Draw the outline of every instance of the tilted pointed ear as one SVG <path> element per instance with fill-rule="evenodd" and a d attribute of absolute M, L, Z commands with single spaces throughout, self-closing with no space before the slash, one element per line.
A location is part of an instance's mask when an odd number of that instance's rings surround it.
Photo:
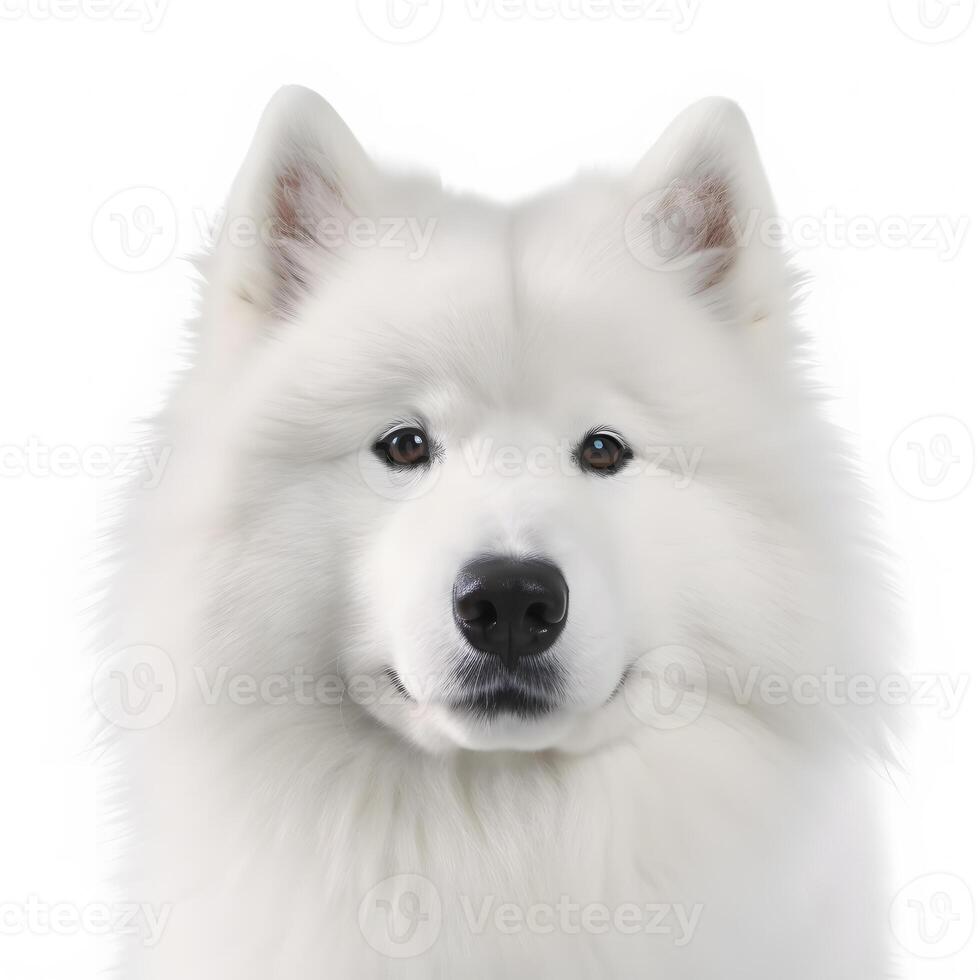
<path fill-rule="evenodd" d="M 682 275 L 690 292 L 702 294 L 729 318 L 752 321 L 763 319 L 788 302 L 791 290 L 784 256 L 775 235 L 776 213 L 768 185 L 747 120 L 735 102 L 712 97 L 694 104 L 678 116 L 632 173 L 629 184 L 631 207 L 626 223 L 626 240 L 631 253 L 648 267 Z"/>
<path fill-rule="evenodd" d="M 366 208 L 376 172 L 360 145 L 334 110 L 314 92 L 296 85 L 279 90 L 266 108 L 245 161 L 234 184 L 215 250 L 206 268 L 211 288 L 220 291 L 224 302 L 245 304 L 257 316 L 289 318 L 329 265 L 330 255 L 344 240 L 343 230 Z"/>

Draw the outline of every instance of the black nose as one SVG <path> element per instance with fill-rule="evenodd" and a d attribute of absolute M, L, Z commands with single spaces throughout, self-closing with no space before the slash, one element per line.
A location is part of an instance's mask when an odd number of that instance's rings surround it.
<path fill-rule="evenodd" d="M 550 562 L 538 559 L 519 561 L 501 557 L 486 557 L 471 562 L 460 571 L 453 590 L 454 615 L 458 628 L 471 645 L 480 651 L 498 656 L 509 667 L 515 667 L 521 657 L 542 653 L 553 644 L 564 627 L 568 609 L 568 587 L 559 569 Z"/>

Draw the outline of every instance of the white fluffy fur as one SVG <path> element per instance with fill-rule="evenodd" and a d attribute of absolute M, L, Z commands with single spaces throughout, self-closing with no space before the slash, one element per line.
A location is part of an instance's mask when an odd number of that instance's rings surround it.
<path fill-rule="evenodd" d="M 857 487 L 840 438 L 822 418 L 791 315 L 794 283 L 778 250 L 727 237 L 749 215 L 772 216 L 772 201 L 744 116 L 729 102 L 710 99 L 687 110 L 629 176 L 587 176 L 513 209 L 446 192 L 433 181 L 389 176 L 371 163 L 338 117 L 313 93 L 286 88 L 273 99 L 230 199 L 229 216 L 248 215 L 286 233 L 250 249 L 224 239 L 205 263 L 207 286 L 192 359 L 155 431 L 159 444 L 175 447 L 161 486 L 135 491 L 112 629 L 118 644 L 154 643 L 174 658 L 180 680 L 178 705 L 152 730 L 119 733 L 120 797 L 131 832 L 122 878 L 127 897 L 174 906 L 161 944 L 127 949 L 121 974 L 129 980 L 517 977 L 695 980 L 867 980 L 887 975 L 870 761 L 886 751 L 887 724 L 879 708 L 737 703 L 724 672 L 758 667 L 787 677 L 828 667 L 877 676 L 890 668 L 887 604 Z M 569 621 L 557 648 L 568 677 L 568 706 L 540 721 L 461 720 L 443 705 L 450 663 L 466 653 L 451 618 L 449 592 L 460 565 L 484 552 L 545 554 L 561 566 L 571 591 Z M 472 472 L 482 441 L 523 450 L 577 440 L 594 425 L 612 425 L 630 440 L 640 465 L 655 446 L 704 450 L 693 483 L 649 476 Z M 464 911 L 489 897 L 519 905 L 670 903 L 703 908 L 689 944 L 661 935 L 471 929 Z M 383 704 L 203 704 L 194 668 L 213 677 L 221 666 L 259 678 L 292 670 L 378 677 L 394 666 L 419 704 L 387 691 Z M 710 697 L 694 723 L 669 731 L 645 725 L 629 709 L 630 664 L 665 643 L 693 649 L 706 664 Z M 357 924 L 362 897 L 389 875 L 425 876 L 442 899 L 442 926 L 432 947 L 411 958 L 386 958 Z M 436 219 L 433 241 L 420 259 L 401 247 L 326 246 L 290 224 L 298 214 Z M 445 450 L 425 476 L 400 483 L 366 451 L 391 420 L 421 416 Z M 695 215 L 667 260 L 647 262 L 632 206 L 647 195 Z"/>

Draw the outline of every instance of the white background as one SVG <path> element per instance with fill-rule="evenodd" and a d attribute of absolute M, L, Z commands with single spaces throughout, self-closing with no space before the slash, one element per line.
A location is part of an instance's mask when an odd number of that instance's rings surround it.
<path fill-rule="evenodd" d="M 115 480 L 101 473 L 103 448 L 117 455 L 138 438 L 132 421 L 158 407 L 194 297 L 186 255 L 200 250 L 267 98 L 284 82 L 302 82 L 330 99 L 368 148 L 383 159 L 440 170 L 449 185 L 512 200 L 594 164 L 626 167 L 651 144 L 672 115 L 700 95 L 722 94 L 739 100 L 753 124 L 780 208 L 797 237 L 797 261 L 812 277 L 803 313 L 841 422 L 856 435 L 898 562 L 906 605 L 911 670 L 957 681 L 972 674 L 977 650 L 979 478 L 971 479 L 978 426 L 976 281 L 980 254 L 980 157 L 977 139 L 980 26 L 972 0 L 827 0 L 817 3 L 654 0 L 638 19 L 644 0 L 428 0 L 392 8 L 407 26 L 389 23 L 385 1 L 227 0 L 0 0 L 3 336 L 0 378 L 2 609 L 0 905 L 38 900 L 79 908 L 103 900 L 93 758 L 85 752 L 91 610 L 99 552 L 98 534 Z M 980 934 L 971 937 L 970 892 L 980 898 L 977 771 L 980 689 L 971 685 L 958 713 L 923 704 L 908 773 L 894 775 L 896 932 L 911 951 L 902 967 L 909 976 L 954 980 L 980 977 Z M 87 931 L 1 927 L 0 977 L 13 980 L 93 977 L 102 963 L 106 939 Z M 954 903 L 945 921 L 941 899 L 947 890 Z M 921 931 L 915 923 L 916 901 L 925 902 Z"/>

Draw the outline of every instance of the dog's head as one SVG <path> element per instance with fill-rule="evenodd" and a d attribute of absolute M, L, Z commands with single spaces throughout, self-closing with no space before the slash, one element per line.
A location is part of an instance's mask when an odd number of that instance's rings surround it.
<path fill-rule="evenodd" d="M 758 233 L 774 211 L 745 117 L 730 103 L 711 99 L 684 112 L 634 171 L 622 180 L 585 176 L 544 197 L 507 209 L 445 191 L 428 180 L 391 176 L 375 166 L 332 110 L 312 93 L 288 88 L 271 103 L 232 195 L 220 241 L 210 259 L 201 341 L 202 377 L 224 390 L 220 418 L 199 423 L 218 429 L 234 473 L 214 556 L 213 636 L 256 670 L 336 672 L 374 719 L 431 748 L 528 749 L 572 746 L 644 720 L 623 703 L 645 657 L 686 677 L 719 671 L 750 646 L 755 657 L 780 662 L 788 656 L 787 618 L 806 622 L 819 598 L 795 557 L 813 545 L 808 513 L 814 476 L 799 467 L 809 412 L 791 366 L 790 283 L 778 244 Z"/>

